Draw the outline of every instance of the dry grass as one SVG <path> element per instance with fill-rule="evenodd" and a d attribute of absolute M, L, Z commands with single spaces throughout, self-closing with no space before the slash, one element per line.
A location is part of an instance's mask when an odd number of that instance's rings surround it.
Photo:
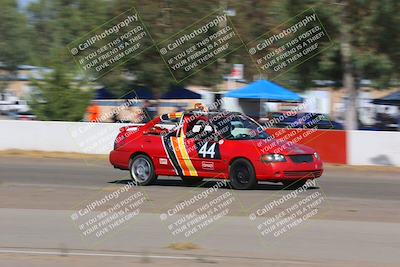
<path fill-rule="evenodd" d="M 378 172 L 400 172 L 400 167 L 392 166 L 385 166 L 365 165 L 350 165 L 338 164 L 324 163 L 324 169 L 329 170 L 333 170 L 333 171 L 337 170 L 341 170 L 346 171 L 346 170 L 351 171 L 362 171 L 369 172 L 373 171 Z"/>
<path fill-rule="evenodd" d="M 50 158 L 71 159 L 92 159 L 107 160 L 108 156 L 108 155 L 85 154 L 79 153 L 54 152 L 46 151 L 36 151 L 16 150 L 1 150 L 0 153 L 0 157 L 14 157 L 35 158 Z"/>
<path fill-rule="evenodd" d="M 197 249 L 201 248 L 197 245 L 192 243 L 171 243 L 171 244 L 167 246 L 167 248 L 175 250 L 191 250 Z"/>

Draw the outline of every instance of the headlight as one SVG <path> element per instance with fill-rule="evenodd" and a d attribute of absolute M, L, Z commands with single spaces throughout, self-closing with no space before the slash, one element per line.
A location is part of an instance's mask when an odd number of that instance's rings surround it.
<path fill-rule="evenodd" d="M 284 156 L 280 154 L 269 154 L 265 155 L 262 155 L 261 157 L 261 161 L 266 163 L 277 162 L 286 162 L 286 160 Z"/>
<path fill-rule="evenodd" d="M 314 152 L 314 157 L 319 160 L 320 160 L 320 158 L 317 152 Z"/>

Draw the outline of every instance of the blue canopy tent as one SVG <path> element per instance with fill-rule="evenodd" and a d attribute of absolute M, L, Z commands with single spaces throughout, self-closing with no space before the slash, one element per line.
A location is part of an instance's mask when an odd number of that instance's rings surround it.
<path fill-rule="evenodd" d="M 121 98 L 122 99 L 130 99 L 134 98 L 143 99 L 154 99 L 153 92 L 152 94 L 151 90 L 146 87 L 135 85 L 130 85 L 128 91 L 126 91 L 124 95 L 117 96 L 117 97 L 114 95 L 105 87 L 100 88 L 95 91 L 95 100 L 108 100 Z"/>
<path fill-rule="evenodd" d="M 298 95 L 276 84 L 269 81 L 263 80 L 259 80 L 239 89 L 228 92 L 223 96 L 227 97 L 247 99 L 257 99 L 272 102 L 302 102 L 302 98 Z"/>
<path fill-rule="evenodd" d="M 201 95 L 185 88 L 181 86 L 175 85 L 171 85 L 168 91 L 162 95 L 160 99 L 201 99 L 202 97 Z"/>
<path fill-rule="evenodd" d="M 154 96 L 152 92 L 149 88 L 143 86 L 135 85 L 131 85 L 129 86 L 129 90 L 124 96 L 123 94 L 122 99 L 131 99 L 135 98 L 140 99 L 145 99 L 149 100 L 150 99 L 154 99 Z"/>
<path fill-rule="evenodd" d="M 98 100 L 114 99 L 114 98 L 110 92 L 108 91 L 106 87 L 104 87 L 97 89 L 95 92 L 95 98 L 93 99 Z"/>
<path fill-rule="evenodd" d="M 388 105 L 399 106 L 400 108 L 400 91 L 398 91 L 393 93 L 392 93 L 381 98 L 375 99 L 372 101 L 374 104 L 383 105 Z"/>
<path fill-rule="evenodd" d="M 261 101 L 270 102 L 290 102 L 294 103 L 303 102 L 303 98 L 293 92 L 274 83 L 266 80 L 258 80 L 248 85 L 238 89 L 229 92 L 224 94 L 224 97 L 237 98 L 239 99 L 239 104 L 242 108 L 243 112 L 253 117 L 261 117 L 262 109 Z M 258 110 L 256 113 L 254 108 L 257 104 Z"/>

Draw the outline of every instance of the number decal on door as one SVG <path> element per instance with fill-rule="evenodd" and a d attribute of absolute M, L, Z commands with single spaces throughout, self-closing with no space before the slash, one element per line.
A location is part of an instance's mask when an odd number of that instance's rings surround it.
<path fill-rule="evenodd" d="M 207 142 L 200 148 L 199 153 L 203 155 L 202 156 L 203 158 L 207 158 L 207 155 L 210 155 L 210 158 L 214 158 L 215 154 L 215 147 L 216 143 L 212 144 L 207 150 L 208 142 Z"/>
<path fill-rule="evenodd" d="M 205 142 L 198 150 L 198 153 L 200 158 L 219 159 L 220 159 L 219 146 L 219 144 L 217 143 L 213 143 L 210 145 L 209 146 L 209 142 Z"/>

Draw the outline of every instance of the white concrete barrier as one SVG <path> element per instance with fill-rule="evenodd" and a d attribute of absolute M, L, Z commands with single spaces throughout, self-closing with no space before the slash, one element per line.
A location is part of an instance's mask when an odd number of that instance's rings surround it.
<path fill-rule="evenodd" d="M 349 165 L 377 165 L 396 166 L 400 166 L 400 132 L 370 131 L 347 131 L 347 160 Z"/>
<path fill-rule="evenodd" d="M 73 122 L 53 122 L 31 121 L 7 121 L 0 121 L 0 150 L 14 149 L 27 150 L 70 152 L 93 154 L 108 154 L 113 148 L 114 141 L 119 131 L 120 127 L 133 124 Z"/>
<path fill-rule="evenodd" d="M 113 148 L 114 141 L 121 127 L 134 124 L 108 123 L 68 122 L 15 121 L 6 120 L 0 121 L 0 150 L 6 150 L 11 149 L 82 153 L 91 154 L 108 154 Z M 347 131 L 347 164 L 354 165 L 377 165 L 400 166 L 400 132 L 357 131 Z"/>

